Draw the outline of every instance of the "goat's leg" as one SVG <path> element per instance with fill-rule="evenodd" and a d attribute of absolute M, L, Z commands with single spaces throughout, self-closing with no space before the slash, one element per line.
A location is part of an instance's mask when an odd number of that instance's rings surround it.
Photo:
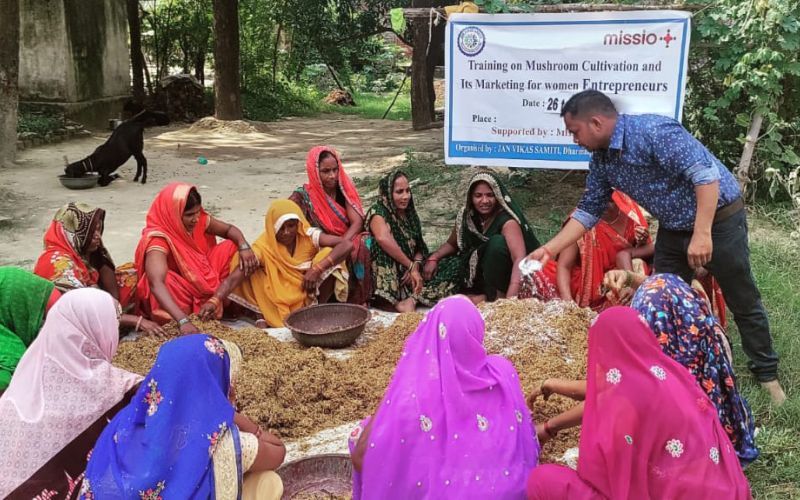
<path fill-rule="evenodd" d="M 147 180 L 147 161 L 145 157 L 142 152 L 134 153 L 137 164 L 137 170 L 136 174 L 134 178 L 134 182 L 138 181 L 141 174 L 141 183 L 145 184 Z"/>

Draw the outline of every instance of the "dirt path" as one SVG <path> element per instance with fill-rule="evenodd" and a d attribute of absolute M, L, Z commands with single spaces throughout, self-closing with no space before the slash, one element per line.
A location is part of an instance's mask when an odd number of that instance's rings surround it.
<path fill-rule="evenodd" d="M 107 187 L 81 191 L 66 190 L 55 177 L 63 172 L 63 155 L 74 161 L 91 153 L 108 135 L 103 135 L 25 150 L 20 154 L 18 167 L 0 171 L 0 265 L 17 265 L 31 269 L 42 249 L 42 236 L 56 209 L 70 201 L 82 201 L 106 208 L 107 214 L 104 241 L 117 263 L 131 260 L 150 204 L 158 190 L 171 181 L 180 180 L 194 183 L 199 186 L 205 207 L 217 216 L 240 227 L 251 241 L 259 235 L 263 227 L 263 216 L 270 201 L 288 196 L 294 188 L 305 181 L 305 158 L 308 150 L 316 144 L 329 144 L 339 149 L 350 176 L 373 174 L 398 164 L 407 148 L 425 152 L 441 151 L 442 145 L 442 130 L 416 132 L 411 130 L 410 122 L 370 120 L 341 115 L 325 115 L 314 118 L 297 118 L 237 128 L 256 130 L 245 134 L 233 127 L 213 130 L 199 126 L 172 126 L 147 130 L 144 150 L 149 164 L 148 183 L 143 186 L 132 182 L 136 163 L 132 158 L 117 171 L 123 177 Z M 196 162 L 199 155 L 207 156 L 209 164 L 202 167 Z"/>

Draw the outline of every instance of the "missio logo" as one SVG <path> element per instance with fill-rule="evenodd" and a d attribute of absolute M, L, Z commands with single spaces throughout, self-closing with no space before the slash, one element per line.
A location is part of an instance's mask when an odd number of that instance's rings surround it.
<path fill-rule="evenodd" d="M 611 33 L 604 35 L 603 44 L 606 45 L 654 45 L 661 41 L 665 42 L 665 47 L 669 48 L 670 43 L 677 40 L 677 37 L 671 35 L 671 30 L 667 29 L 667 33 L 663 36 L 644 30 L 640 32 L 625 32 L 621 30 L 617 33 Z"/>

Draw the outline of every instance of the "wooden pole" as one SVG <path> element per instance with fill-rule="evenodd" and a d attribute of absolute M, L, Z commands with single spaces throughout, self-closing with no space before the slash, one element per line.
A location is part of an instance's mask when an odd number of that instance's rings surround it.
<path fill-rule="evenodd" d="M 762 112 L 756 111 L 753 116 L 745 141 L 739 164 L 735 171 L 743 196 L 746 195 L 746 191 L 751 180 L 751 168 L 752 158 L 761 128 L 763 121 L 763 117 Z"/>
<path fill-rule="evenodd" d="M 405 84 L 409 74 L 409 70 L 406 70 L 405 74 L 400 86 L 399 86 L 398 90 L 390 104 L 384 113 L 381 119 L 385 119 L 391 109 L 395 103 Z"/>

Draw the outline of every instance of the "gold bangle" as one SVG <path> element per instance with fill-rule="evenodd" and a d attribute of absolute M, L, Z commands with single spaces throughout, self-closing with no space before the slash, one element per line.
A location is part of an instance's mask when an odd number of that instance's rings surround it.
<path fill-rule="evenodd" d="M 329 268 L 330 267 L 331 268 L 335 267 L 336 264 L 335 263 L 330 256 L 331 255 L 329 255 L 325 257 L 325 261 L 326 259 L 330 264 Z"/>

